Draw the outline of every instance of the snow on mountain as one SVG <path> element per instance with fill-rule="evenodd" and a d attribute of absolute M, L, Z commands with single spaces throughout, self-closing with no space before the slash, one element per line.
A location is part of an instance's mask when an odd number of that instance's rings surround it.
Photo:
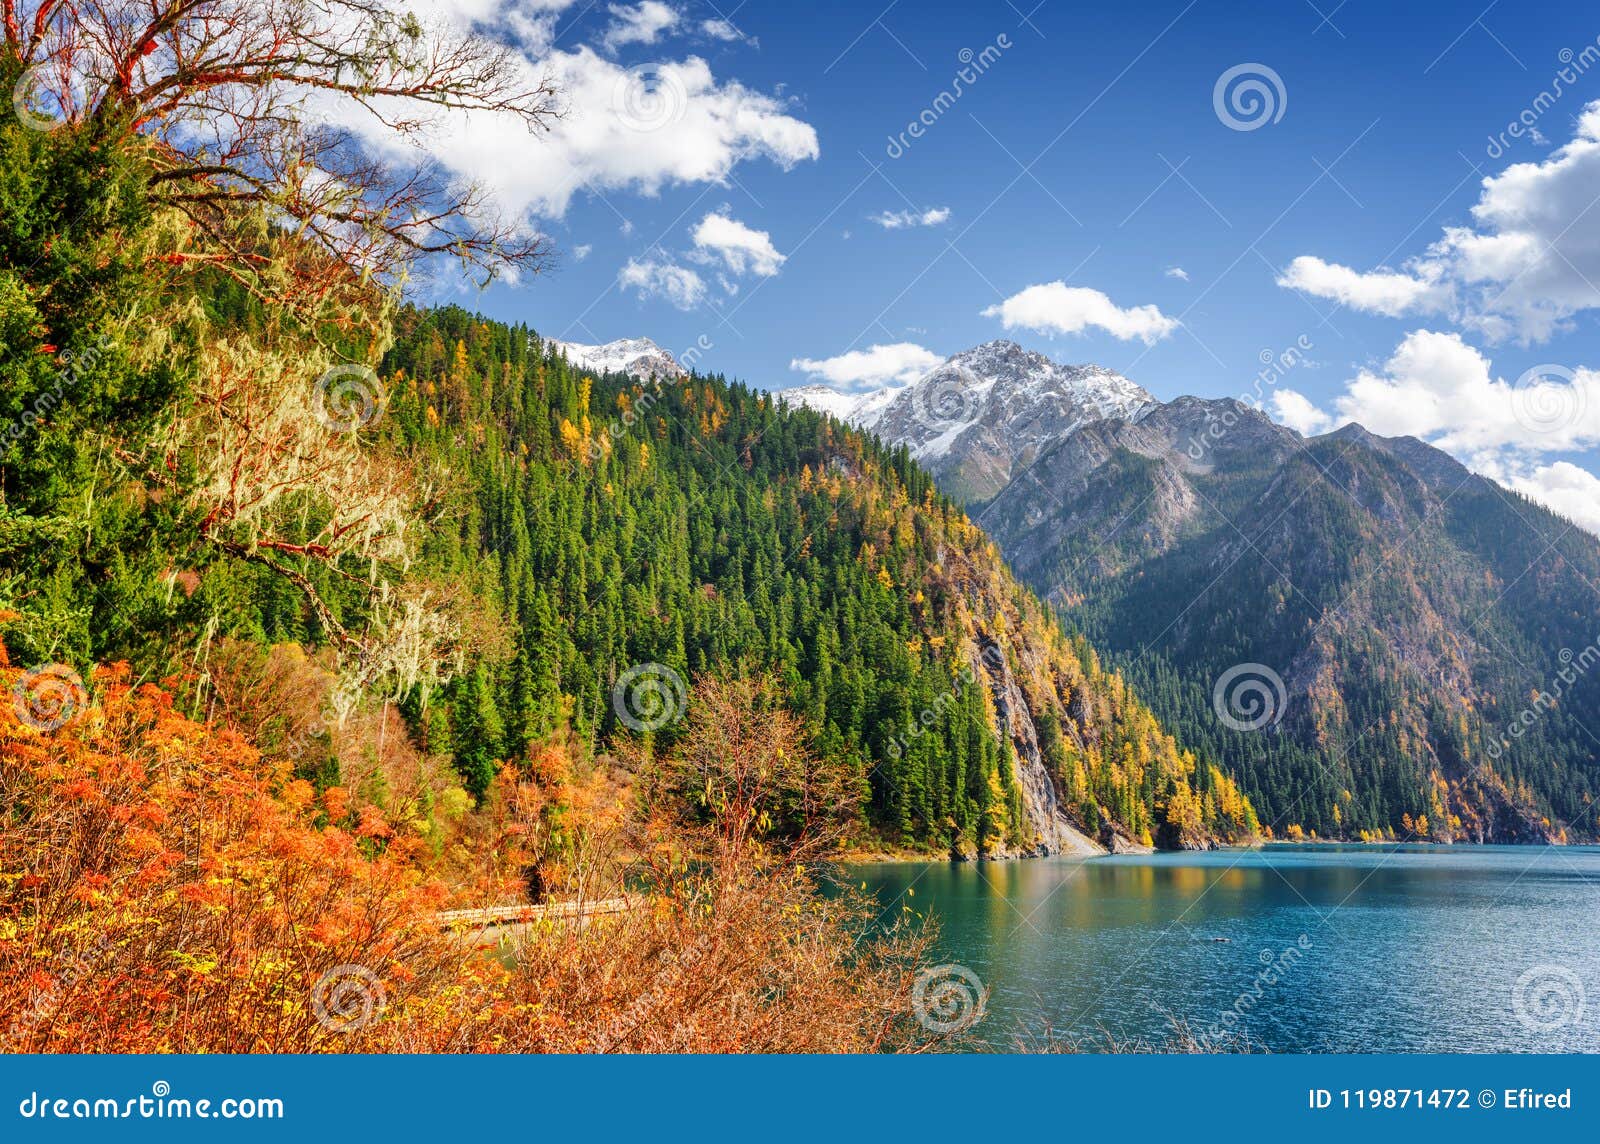
<path fill-rule="evenodd" d="M 775 392 L 774 396 L 783 400 L 792 406 L 804 406 L 835 417 L 843 421 L 852 422 L 855 408 L 866 394 L 844 392 L 822 384 L 809 384 Z"/>
<path fill-rule="evenodd" d="M 893 443 L 905 443 L 951 494 L 965 500 L 983 500 L 994 495 L 1050 444 L 1088 424 L 1116 418 L 1135 422 L 1159 404 L 1147 391 L 1122 375 L 1096 365 L 1065 366 L 1009 340 L 996 340 L 952 356 L 914 383 L 857 394 L 845 394 L 818 383 L 781 391 L 777 396 L 834 414 Z"/>
<path fill-rule="evenodd" d="M 824 384 L 815 383 L 776 391 L 773 395 L 792 405 L 802 405 L 861 427 L 869 427 L 879 414 L 906 386 L 897 385 L 861 392 L 844 392 Z"/>
<path fill-rule="evenodd" d="M 616 340 L 599 346 L 552 340 L 553 347 L 563 351 L 572 364 L 602 374 L 613 373 L 630 375 L 641 379 L 660 378 L 683 378 L 689 375 L 673 356 L 648 338 L 641 337 Z"/>

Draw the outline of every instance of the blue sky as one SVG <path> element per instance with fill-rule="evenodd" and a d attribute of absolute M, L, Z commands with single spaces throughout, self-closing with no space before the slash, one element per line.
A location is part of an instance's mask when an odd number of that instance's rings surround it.
<path fill-rule="evenodd" d="M 746 3 L 448 0 L 447 13 L 517 44 L 533 66 L 558 73 L 568 91 L 570 119 L 549 138 L 512 137 L 484 127 L 440 143 L 441 160 L 487 183 L 550 235 L 562 254 L 552 273 L 478 293 L 435 282 L 429 291 L 568 340 L 594 342 L 644 334 L 676 353 L 700 343 L 699 366 L 775 389 L 821 376 L 855 388 L 995 337 L 1009 337 L 1064 361 L 1094 361 L 1123 371 L 1163 399 L 1248 393 L 1265 355 L 1311 346 L 1265 397 L 1274 414 L 1310 433 L 1356 417 L 1380 432 L 1414 432 L 1600 531 L 1600 334 L 1600 206 L 1600 17 L 1591 4 L 1380 4 L 1368 0 L 944 3 Z M 1259 81 L 1265 104 L 1229 105 L 1238 81 Z M 1521 116 L 1537 128 L 1490 144 Z M 934 106 L 966 65 L 960 97 Z M 921 116 L 922 136 L 891 142 Z"/>

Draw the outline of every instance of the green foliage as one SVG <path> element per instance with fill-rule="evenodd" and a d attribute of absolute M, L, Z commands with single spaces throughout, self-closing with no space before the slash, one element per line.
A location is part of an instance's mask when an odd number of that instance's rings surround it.
<path fill-rule="evenodd" d="M 1011 662 L 1036 658 L 1049 668 L 1027 686 L 1029 713 L 1040 720 L 1044 763 L 1067 794 L 1066 815 L 1098 831 L 1101 805 L 1135 838 L 1163 829 L 1169 790 L 1190 784 L 1193 766 L 1119 681 L 1086 662 L 1003 570 L 986 540 L 901 449 L 888 451 L 812 411 L 778 409 L 768 396 L 715 376 L 652 384 L 576 371 L 529 330 L 449 310 L 404 313 L 384 370 L 391 391 L 387 424 L 397 446 L 441 461 L 457 478 L 457 494 L 425 543 L 418 576 L 457 585 L 487 605 L 511 640 L 503 656 L 455 682 L 421 721 L 431 746 L 449 745 L 473 788 L 487 781 L 489 757 L 518 757 L 564 719 L 597 744 L 627 735 L 612 688 L 633 665 L 660 664 L 684 677 L 772 672 L 811 733 L 817 750 L 868 796 L 868 827 L 890 842 L 947 846 L 963 840 L 985 849 L 1031 844 L 1010 738 L 999 734 L 988 679 L 975 673 L 978 639 L 999 638 Z M 1213 802 L 1193 827 L 1249 833 L 1243 807 L 1229 821 Z M 665 746 L 678 728 L 670 722 L 652 733 Z"/>
<path fill-rule="evenodd" d="M 146 266 L 153 221 L 144 196 L 144 144 L 109 117 L 78 130 L 36 131 L 7 116 L 0 123 L 0 561 L 0 603 L 25 615 L 7 634 L 13 654 L 24 660 L 70 660 L 82 666 L 108 648 L 148 650 L 144 637 L 163 624 L 148 623 L 150 611 L 168 611 L 160 578 L 166 553 L 152 550 L 151 537 L 172 535 L 172 513 L 129 484 L 124 443 L 143 440 L 181 393 L 185 382 L 172 357 L 159 364 L 138 362 L 133 347 L 140 319 L 156 304 L 161 279 Z"/>
<path fill-rule="evenodd" d="M 382 372 L 389 400 L 377 429 L 343 442 L 434 481 L 444 475 L 403 573 L 406 601 L 449 611 L 469 667 L 435 696 L 414 687 L 399 703 L 423 748 L 450 755 L 471 791 L 481 796 L 500 766 L 568 727 L 596 749 L 634 735 L 612 690 L 637 665 L 681 677 L 772 675 L 825 761 L 862 800 L 861 832 L 891 843 L 994 851 L 1034 847 L 1046 796 L 1081 827 L 1176 843 L 1250 833 L 1254 818 L 1225 778 L 1220 791 L 1085 644 L 1070 642 L 1002 567 L 991 544 L 910 459 L 822 417 L 714 376 L 651 385 L 576 371 L 532 332 L 452 310 L 401 312 Z M 249 413 L 274 414 L 299 393 L 294 323 L 237 284 L 186 263 L 183 223 L 148 208 L 146 143 L 100 121 L 47 133 L 0 125 L 0 412 L 19 426 L 0 456 L 0 608 L 11 655 L 22 663 L 129 661 L 145 679 L 184 671 L 201 681 L 221 636 L 266 644 L 327 645 L 332 625 L 356 626 L 380 610 L 374 576 L 294 551 L 349 507 L 311 486 L 255 533 L 207 533 L 237 520 L 233 502 L 193 495 L 233 452 L 259 475 L 290 436 L 258 441 L 234 433 Z M 670 747 L 682 724 L 671 719 L 644 733 L 650 750 Z M 380 587 L 400 585 L 399 561 Z"/>

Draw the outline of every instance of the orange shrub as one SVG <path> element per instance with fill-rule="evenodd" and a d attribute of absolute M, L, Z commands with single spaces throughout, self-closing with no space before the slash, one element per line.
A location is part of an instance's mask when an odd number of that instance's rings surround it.
<path fill-rule="evenodd" d="M 359 966 L 376 975 L 394 1005 L 460 975 L 462 954 L 428 922 L 445 898 L 441 886 L 427 880 L 369 806 L 353 832 L 326 825 L 309 784 L 260 767 L 256 751 L 234 732 L 194 723 L 173 710 L 171 696 L 152 685 L 129 686 L 125 667 L 97 672 L 98 703 L 61 728 L 45 733 L 23 719 L 20 704 L 0 703 L 0 1009 L 0 1044 L 10 1051 L 305 1051 L 348 1043 L 316 1010 L 360 1001 L 336 990 L 341 967 Z M 0 693 L 9 699 L 19 672 L 0 669 Z"/>
<path fill-rule="evenodd" d="M 743 744 L 699 779 L 723 811 L 630 813 L 636 798 L 593 765 L 575 776 L 568 745 L 552 744 L 523 768 L 505 768 L 491 798 L 440 854 L 425 830 L 391 822 L 338 786 L 318 793 L 233 731 L 184 718 L 161 688 L 131 685 L 122 667 L 96 673 L 96 699 L 55 730 L 25 719 L 26 703 L 0 702 L 0 1047 L 12 1052 L 603 1051 L 879 1051 L 937 1044 L 913 1019 L 908 997 L 928 936 L 911 926 L 873 927 L 876 905 L 847 893 L 820 894 L 804 845 L 779 847 L 765 833 L 768 799 L 793 795 L 778 779 L 810 774 L 802 754 L 775 755 L 770 724 L 742 692 L 709 685 L 687 741 L 693 746 Z M 643 888 L 640 908 L 583 925 L 553 920 L 523 927 L 498 951 L 469 936 L 442 932 L 436 914 L 445 905 L 505 903 L 534 872 L 551 896 L 587 899 Z M 8 700 L 22 673 L 7 667 L 0 647 L 0 697 Z M 475 899 L 450 901 L 440 870 Z M 696 767 L 693 749 L 676 766 Z"/>

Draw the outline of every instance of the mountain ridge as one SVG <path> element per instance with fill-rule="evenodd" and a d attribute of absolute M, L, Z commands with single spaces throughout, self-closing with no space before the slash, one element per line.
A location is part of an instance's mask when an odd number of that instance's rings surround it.
<path fill-rule="evenodd" d="M 813 384 L 776 391 L 774 396 L 787 402 L 805 404 L 908 448 L 914 458 L 936 476 L 945 492 L 965 501 L 982 501 L 998 492 L 1015 473 L 1025 469 L 1043 447 L 1076 428 L 1114 416 L 1136 420 L 1157 402 L 1146 390 L 1116 372 L 1096 365 L 1063 365 L 1007 339 L 997 339 L 951 355 L 914 382 L 887 386 L 853 395 Z"/>
<path fill-rule="evenodd" d="M 679 380 L 688 377 L 688 372 L 674 356 L 649 338 L 641 336 L 621 339 L 595 345 L 553 340 L 549 344 L 566 355 L 571 363 L 600 375 L 620 374 L 645 380 L 669 378 Z"/>
<path fill-rule="evenodd" d="M 1525 734 L 1517 704 L 1535 704 L 1558 670 L 1558 655 L 1593 642 L 1581 619 L 1595 612 L 1600 543 L 1416 438 L 1382 438 L 1356 425 L 1307 439 L 1236 401 L 1187 398 L 1165 404 L 1134 425 L 1111 420 L 1068 434 L 976 514 L 1020 575 L 1130 671 L 1159 712 L 1204 753 L 1226 757 L 1267 822 L 1335 835 L 1391 831 L 1448 840 L 1556 841 L 1593 836 L 1594 746 L 1584 719 L 1600 707 L 1600 678 L 1577 679 L 1560 711 L 1544 712 Z M 1267 736 L 1242 737 L 1221 726 L 1205 700 L 1213 683 L 1239 663 L 1265 664 L 1283 679 L 1285 708 Z M 1307 810 L 1292 803 L 1291 787 L 1319 805 Z"/>
<path fill-rule="evenodd" d="M 1354 423 L 1308 438 L 1240 399 L 1181 396 L 1162 403 L 1122 375 L 1094 366 L 1064 367 L 1003 340 L 956 354 L 916 382 L 838 400 L 823 386 L 796 387 L 775 396 L 821 408 L 906 449 L 996 542 L 1014 572 L 1125 671 L 1179 738 L 1238 779 L 1269 825 L 1328 836 L 1413 836 L 1444 840 L 1557 841 L 1600 836 L 1588 811 L 1599 785 L 1589 715 L 1600 710 L 1600 673 L 1564 681 L 1564 665 L 1600 640 L 1582 621 L 1600 609 L 1600 544 L 1566 520 L 1491 481 L 1418 437 L 1382 437 Z M 1284 705 L 1264 734 L 1241 734 L 1222 722 L 1212 687 L 1236 667 L 1264 667 L 1280 678 Z M 1051 418 L 1028 414 L 1060 397 Z M 1531 731 L 1519 707 L 1537 712 Z"/>
<path fill-rule="evenodd" d="M 989 540 L 913 460 L 869 435 L 737 384 L 696 374 L 673 386 L 575 364 L 564 345 L 454 309 L 402 314 L 385 366 L 398 380 L 384 426 L 453 470 L 472 493 L 453 506 L 454 527 L 431 536 L 428 560 L 494 606 L 510 655 L 452 683 L 424 716 L 423 738 L 453 752 L 458 769 L 484 789 L 499 758 L 520 757 L 560 725 L 595 743 L 620 745 L 637 726 L 617 697 L 637 677 L 679 695 L 693 678 L 759 669 L 775 678 L 827 764 L 863 795 L 860 842 L 972 857 L 1196 846 L 1254 838 L 1256 817 L 1231 780 L 1181 749 L 1117 673 L 1104 670 L 1092 648 L 1060 629 L 1046 607 L 1012 577 Z M 671 746 L 672 721 L 652 727 L 653 750 Z"/>

